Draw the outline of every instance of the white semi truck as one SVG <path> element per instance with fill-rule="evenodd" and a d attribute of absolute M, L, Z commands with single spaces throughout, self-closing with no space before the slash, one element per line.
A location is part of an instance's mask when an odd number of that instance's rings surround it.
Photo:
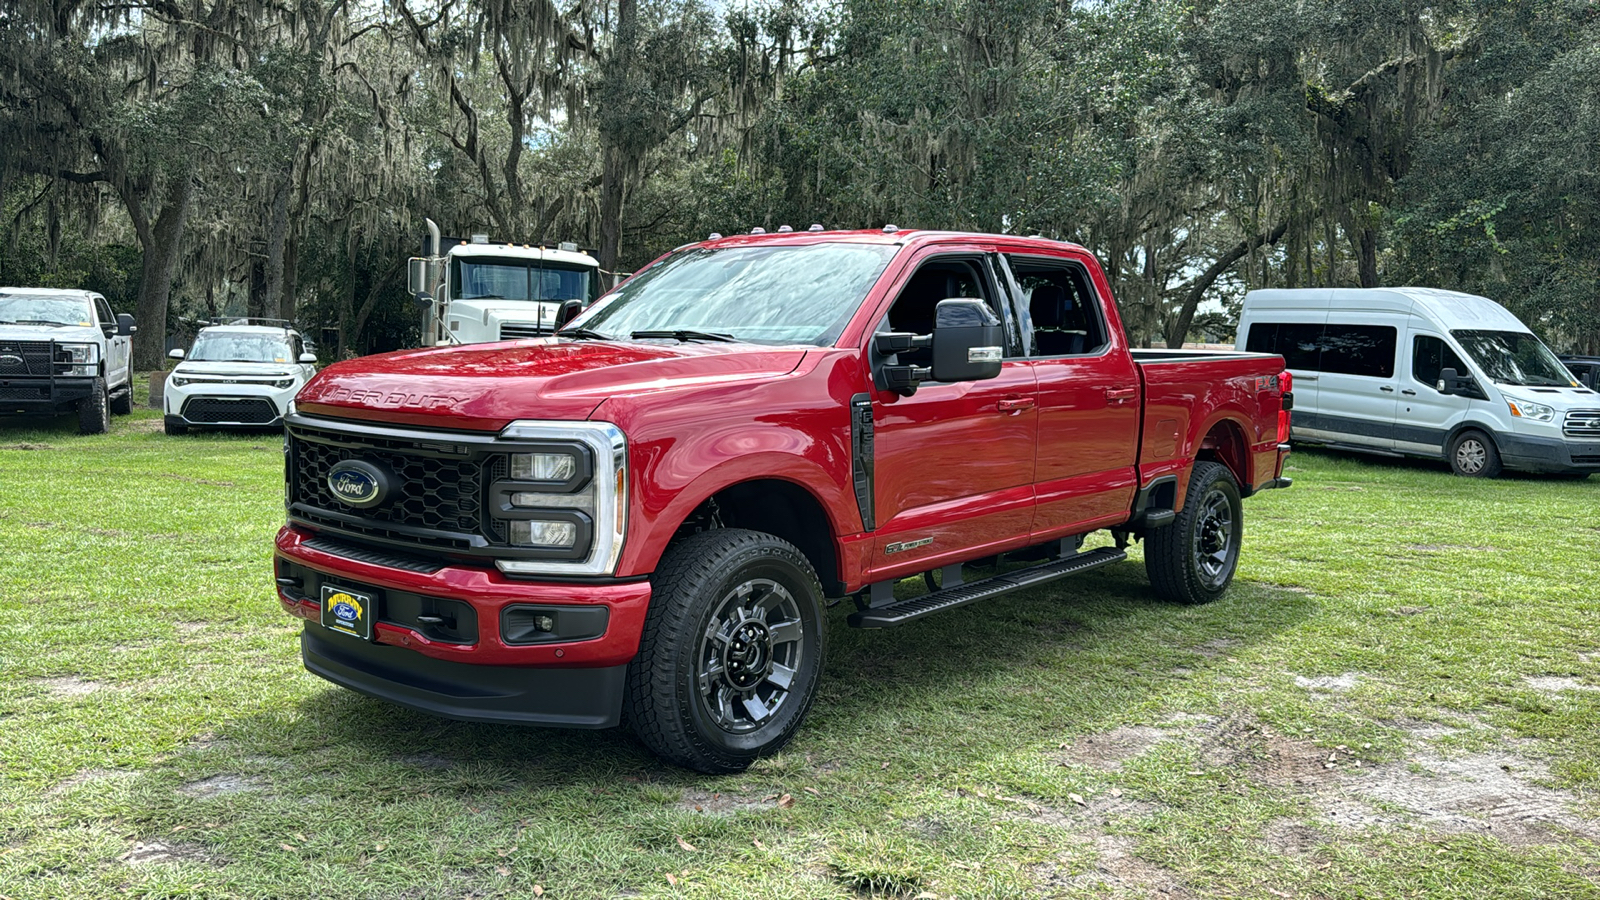
<path fill-rule="evenodd" d="M 421 344 L 426 347 L 522 339 L 549 334 L 599 297 L 603 289 L 599 262 L 570 242 L 551 247 L 490 242 L 485 234 L 468 239 L 443 240 L 434 221 L 425 219 L 429 232 L 428 256 L 410 259 L 409 288 L 423 309 Z"/>

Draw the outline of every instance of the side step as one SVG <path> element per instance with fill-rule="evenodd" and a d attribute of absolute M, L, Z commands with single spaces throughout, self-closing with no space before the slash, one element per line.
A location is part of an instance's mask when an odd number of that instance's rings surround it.
<path fill-rule="evenodd" d="M 850 626 L 861 628 L 880 628 L 897 626 L 938 612 L 1021 589 L 1033 587 L 1126 559 L 1126 552 L 1109 546 L 1019 570 L 933 592 L 913 598 L 851 613 L 848 620 Z"/>

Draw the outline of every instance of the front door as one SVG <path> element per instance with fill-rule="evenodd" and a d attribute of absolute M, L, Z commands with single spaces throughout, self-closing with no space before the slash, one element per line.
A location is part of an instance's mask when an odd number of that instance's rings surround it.
<path fill-rule="evenodd" d="M 109 333 L 105 343 L 106 349 L 105 372 L 108 386 L 115 387 L 130 382 L 130 365 L 131 337 L 117 334 L 117 322 L 106 300 L 96 294 L 93 298 L 96 315 L 100 320 L 103 333 Z"/>
<path fill-rule="evenodd" d="M 874 389 L 872 399 L 875 439 L 875 513 L 877 537 L 868 570 L 873 581 L 896 577 L 1027 544 L 1034 513 L 1034 459 L 1038 420 L 1037 400 L 1033 370 L 1017 346 L 1009 346 L 1000 376 L 990 380 L 954 383 L 923 382 L 911 397 Z M 937 301 L 951 297 L 982 297 L 1003 319 L 1011 317 L 1000 297 L 991 265 L 981 254 L 924 256 L 904 283 L 879 330 L 931 334 Z M 926 350 L 901 355 L 898 364 L 927 366 Z"/>
<path fill-rule="evenodd" d="M 1453 368 L 1461 375 L 1470 375 L 1469 369 L 1441 335 L 1424 330 L 1410 330 L 1406 339 L 1407 360 L 1402 367 L 1398 419 L 1395 432 L 1395 450 L 1443 458 L 1445 451 L 1444 444 L 1451 428 L 1460 421 L 1473 401 L 1466 396 L 1441 394 L 1436 388 L 1440 373 L 1445 368 Z"/>

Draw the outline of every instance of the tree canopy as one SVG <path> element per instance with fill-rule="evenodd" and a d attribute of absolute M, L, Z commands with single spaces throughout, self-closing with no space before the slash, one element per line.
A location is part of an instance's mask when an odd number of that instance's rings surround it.
<path fill-rule="evenodd" d="M 1227 338 L 1228 309 L 1249 287 L 1420 284 L 1479 292 L 1503 302 L 1559 348 L 1600 353 L 1600 6 L 1581 0 L 1512 5 L 1488 0 L 839 0 L 831 5 L 782 0 L 713 5 L 703 0 L 600 0 L 594 3 L 408 0 L 372 5 L 336 0 L 17 0 L 0 11 L 0 283 L 94 286 L 122 310 L 177 331 L 185 319 L 222 312 L 296 317 L 329 355 L 401 347 L 417 339 L 401 276 L 429 215 L 452 233 L 591 246 L 607 270 L 628 271 L 681 242 L 758 226 L 917 227 L 1035 233 L 1084 243 L 1105 262 L 1134 341 Z M 164 329 L 141 328 L 135 364 L 158 366 Z"/>

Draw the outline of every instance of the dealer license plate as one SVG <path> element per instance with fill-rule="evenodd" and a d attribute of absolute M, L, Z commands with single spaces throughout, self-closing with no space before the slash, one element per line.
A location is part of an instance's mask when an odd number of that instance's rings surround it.
<path fill-rule="evenodd" d="M 321 588 L 321 624 L 328 629 L 365 640 L 371 640 L 376 598 L 372 594 L 341 586 L 324 584 Z"/>

